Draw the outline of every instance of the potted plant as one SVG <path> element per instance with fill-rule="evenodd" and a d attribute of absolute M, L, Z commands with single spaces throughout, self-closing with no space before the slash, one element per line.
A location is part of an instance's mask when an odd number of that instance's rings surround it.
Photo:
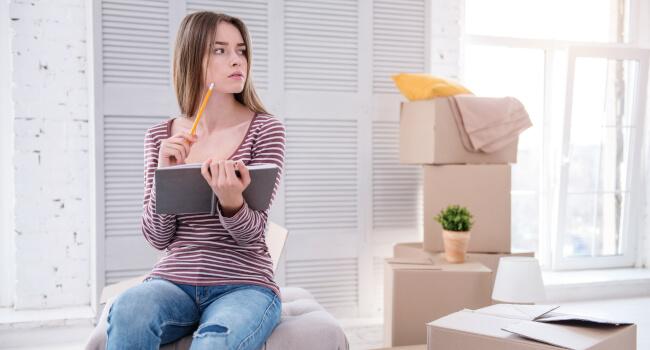
<path fill-rule="evenodd" d="M 465 257 L 470 237 L 470 231 L 474 223 L 472 215 L 467 208 L 457 205 L 450 205 L 439 213 L 434 219 L 440 223 L 443 229 L 443 240 L 446 260 L 453 263 L 461 263 L 465 261 Z"/>

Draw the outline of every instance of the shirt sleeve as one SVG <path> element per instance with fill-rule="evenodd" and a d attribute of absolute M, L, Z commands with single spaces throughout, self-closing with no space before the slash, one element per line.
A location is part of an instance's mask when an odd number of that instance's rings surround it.
<path fill-rule="evenodd" d="M 144 144 L 144 195 L 142 221 L 142 232 L 145 238 L 155 249 L 162 250 L 166 249 L 172 241 L 176 231 L 176 215 L 166 214 L 156 214 L 155 210 L 156 206 L 155 185 L 155 171 L 158 165 L 158 158 L 160 141 L 155 138 L 153 130 L 149 129 L 145 135 Z"/>
<path fill-rule="evenodd" d="M 271 118 L 261 129 L 253 146 L 252 153 L 252 161 L 247 165 L 268 164 L 274 164 L 278 166 L 279 170 L 275 183 L 271 198 L 271 204 L 273 204 L 281 181 L 284 170 L 285 148 L 285 128 L 282 122 L 275 118 Z M 264 211 L 252 210 L 245 201 L 243 205 L 232 217 L 224 217 L 221 211 L 220 205 L 217 205 L 217 213 L 224 227 L 231 235 L 240 246 L 250 245 L 263 239 L 268 219 L 268 215 L 271 206 Z"/>

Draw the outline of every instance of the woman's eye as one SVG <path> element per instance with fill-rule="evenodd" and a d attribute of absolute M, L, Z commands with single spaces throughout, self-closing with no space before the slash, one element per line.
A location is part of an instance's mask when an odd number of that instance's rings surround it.
<path fill-rule="evenodd" d="M 216 48 L 218 49 L 214 49 L 214 53 L 223 53 L 223 50 L 225 49 L 221 48 Z"/>

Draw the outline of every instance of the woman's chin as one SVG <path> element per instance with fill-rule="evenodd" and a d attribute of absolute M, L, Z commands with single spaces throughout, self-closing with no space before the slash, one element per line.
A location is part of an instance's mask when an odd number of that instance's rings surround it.
<path fill-rule="evenodd" d="M 244 89 L 245 82 L 225 82 L 221 87 L 224 89 L 220 90 L 224 93 L 233 93 L 233 94 L 237 93 L 241 93 Z"/>

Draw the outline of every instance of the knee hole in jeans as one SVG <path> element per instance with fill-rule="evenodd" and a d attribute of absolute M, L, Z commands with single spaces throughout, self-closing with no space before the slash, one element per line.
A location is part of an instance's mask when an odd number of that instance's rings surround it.
<path fill-rule="evenodd" d="M 199 336 L 204 336 L 209 334 L 222 335 L 226 335 L 230 333 L 228 328 L 224 326 L 217 324 L 209 324 L 201 327 L 197 330 L 196 335 Z"/>

